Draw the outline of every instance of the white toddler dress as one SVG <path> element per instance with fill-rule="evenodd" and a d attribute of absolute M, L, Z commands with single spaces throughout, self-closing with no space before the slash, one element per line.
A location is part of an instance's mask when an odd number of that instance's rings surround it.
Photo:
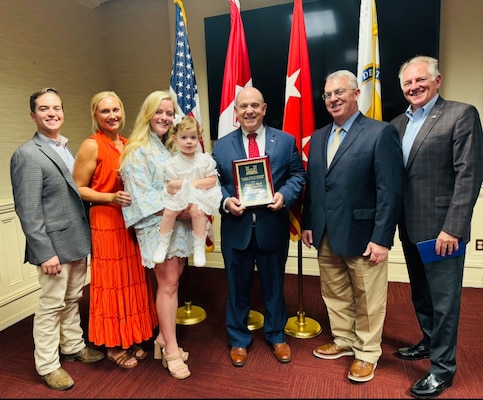
<path fill-rule="evenodd" d="M 175 194 L 169 194 L 166 190 L 166 185 L 163 192 L 166 208 L 176 211 L 184 210 L 190 204 L 196 204 L 198 208 L 208 215 L 215 215 L 219 214 L 219 209 L 222 198 L 221 187 L 218 180 L 218 174 L 216 168 L 216 161 L 208 154 L 197 151 L 194 158 L 188 158 L 181 153 L 177 152 L 168 159 L 165 168 L 165 177 L 167 181 L 174 180 L 184 180 L 183 184 L 180 190 Z M 209 177 L 213 175 L 217 175 L 216 185 L 211 188 L 205 189 L 198 189 L 192 186 L 190 182 L 197 179 Z"/>

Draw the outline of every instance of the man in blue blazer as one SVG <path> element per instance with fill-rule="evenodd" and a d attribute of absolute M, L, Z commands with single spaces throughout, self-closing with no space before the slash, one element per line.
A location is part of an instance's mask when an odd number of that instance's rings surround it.
<path fill-rule="evenodd" d="M 231 346 L 230 358 L 233 365 L 239 367 L 247 362 L 247 347 L 252 343 L 252 334 L 246 325 L 250 308 L 250 297 L 255 265 L 260 279 L 265 310 L 264 333 L 266 341 L 273 347 L 274 354 L 277 360 L 284 363 L 291 360 L 290 348 L 285 339 L 284 330 L 288 316 L 284 295 L 284 277 L 289 245 L 289 209 L 300 196 L 304 187 L 306 175 L 293 135 L 265 125 L 263 121 L 267 106 L 260 91 L 252 86 L 240 91 L 235 100 L 235 111 L 241 127 L 215 142 L 212 155 L 216 162 L 223 195 L 221 210 L 221 246 L 228 282 L 228 294 L 226 316 L 226 325 L 229 342 Z M 246 159 L 249 154 L 248 134 L 256 133 L 256 143 L 260 155 L 267 155 L 272 175 L 274 192 L 273 200 L 270 204 L 247 208 L 237 196 L 232 164 L 233 160 Z"/>
<path fill-rule="evenodd" d="M 393 125 L 366 117 L 358 111 L 357 101 L 360 93 L 355 74 L 346 70 L 339 70 L 327 76 L 323 97 L 327 109 L 335 121 L 312 134 L 308 162 L 308 176 L 302 218 L 302 238 L 304 245 L 317 248 L 322 294 L 328 313 L 333 341 L 313 349 L 314 356 L 324 359 L 337 359 L 343 356 L 356 356 L 347 375 L 351 381 L 366 382 L 373 378 L 377 362 L 382 353 L 381 344 L 386 309 L 388 253 L 393 243 L 396 226 L 402 205 L 403 185 L 403 167 L 401 146 L 398 132 Z M 332 147 L 339 138 L 340 144 L 336 151 Z"/>
<path fill-rule="evenodd" d="M 34 92 L 30 98 L 31 118 L 38 128 L 32 139 L 18 148 L 11 157 L 10 170 L 15 209 L 26 237 L 25 261 L 37 266 L 38 278 L 41 291 L 33 322 L 34 356 L 36 370 L 49 387 L 55 390 L 67 390 L 75 384 L 73 378 L 60 366 L 59 347 L 66 360 L 78 359 L 86 364 L 104 359 L 104 353 L 86 346 L 80 321 L 79 304 L 85 282 L 87 267 L 86 258 L 91 248 L 89 223 L 80 194 L 71 174 L 75 158 L 67 146 L 67 139 L 59 133 L 64 120 L 63 105 L 57 91 L 51 87 Z"/>
<path fill-rule="evenodd" d="M 470 227 L 473 210 L 479 194 L 483 178 L 483 136 L 481 122 L 476 108 L 468 104 L 444 100 L 438 93 L 442 78 L 439 72 L 437 59 L 425 56 L 418 56 L 403 64 L 399 73 L 400 84 L 404 95 L 410 104 L 405 112 L 392 121 L 401 134 L 405 166 L 404 199 L 402 218 L 398 226 L 410 280 L 412 300 L 423 337 L 417 344 L 400 348 L 396 354 L 400 358 L 410 360 L 430 359 L 429 372 L 412 386 L 410 393 L 417 398 L 436 397 L 452 384 L 456 369 L 456 350 L 465 255 L 462 255 L 424 264 L 417 249 L 417 242 L 436 238 L 435 254 L 446 256 L 459 249 L 459 240 L 466 244 L 470 239 Z"/>

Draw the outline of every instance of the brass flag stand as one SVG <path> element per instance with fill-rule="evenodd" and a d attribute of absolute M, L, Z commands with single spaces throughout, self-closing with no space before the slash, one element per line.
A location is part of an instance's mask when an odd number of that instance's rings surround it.
<path fill-rule="evenodd" d="M 303 309 L 303 293 L 302 276 L 303 278 L 302 269 L 302 241 L 298 240 L 298 278 L 299 300 L 299 309 L 297 312 L 297 316 L 289 318 L 285 327 L 284 332 L 293 337 L 306 339 L 314 337 L 320 334 L 322 331 L 320 324 L 316 321 L 310 318 L 307 318 Z"/>
<path fill-rule="evenodd" d="M 248 329 L 252 331 L 260 328 L 263 327 L 264 323 L 264 315 L 259 312 L 254 310 L 250 310 L 249 313 L 247 321 L 247 325 Z"/>
<path fill-rule="evenodd" d="M 176 323 L 182 325 L 193 325 L 203 321 L 207 316 L 207 315 L 204 309 L 198 306 L 192 305 L 191 299 L 184 302 L 184 306 L 178 308 L 177 312 L 177 316 Z M 188 266 L 189 266 L 187 257 L 185 261 L 185 266 L 183 274 L 187 274 Z M 186 281 L 186 275 L 184 280 Z M 189 296 L 186 297 L 189 299 Z M 187 285 L 184 286 L 188 287 Z"/>

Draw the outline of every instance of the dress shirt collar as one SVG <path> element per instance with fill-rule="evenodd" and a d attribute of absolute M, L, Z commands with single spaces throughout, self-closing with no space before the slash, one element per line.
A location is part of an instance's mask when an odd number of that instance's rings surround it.
<path fill-rule="evenodd" d="M 360 113 L 360 111 L 356 111 L 353 115 L 346 120 L 341 126 L 344 132 L 348 132 L 353 123 Z M 332 135 L 335 131 L 335 129 L 340 125 L 337 125 L 334 121 L 331 132 Z"/>
<path fill-rule="evenodd" d="M 433 108 L 439 96 L 438 92 L 431 100 L 422 107 L 414 112 L 412 111 L 411 106 L 410 104 L 405 112 L 405 113 L 408 118 L 412 120 L 417 113 L 421 110 L 422 110 L 422 114 L 421 116 L 425 119 Z"/>
<path fill-rule="evenodd" d="M 37 131 L 38 134 L 41 139 L 45 141 L 54 148 L 57 146 L 60 146 L 65 147 L 68 141 L 69 140 L 65 137 L 61 135 L 59 135 L 59 140 L 56 140 L 49 137 Z"/>
<path fill-rule="evenodd" d="M 257 141 L 261 138 L 259 137 L 265 136 L 265 127 L 263 123 L 255 132 L 256 134 L 257 132 Z M 253 133 L 254 132 L 249 132 L 247 131 L 243 128 L 241 128 L 241 130 L 246 139 L 249 133 Z"/>

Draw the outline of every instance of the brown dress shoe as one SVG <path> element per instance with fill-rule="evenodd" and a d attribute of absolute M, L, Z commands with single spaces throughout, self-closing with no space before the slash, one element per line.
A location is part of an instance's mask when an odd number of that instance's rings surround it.
<path fill-rule="evenodd" d="M 41 376 L 42 380 L 44 380 L 51 389 L 58 390 L 60 391 L 70 389 L 74 385 L 74 381 L 70 375 L 61 367 L 55 370 L 48 374 Z"/>
<path fill-rule="evenodd" d="M 351 349 L 347 350 L 340 347 L 335 343 L 333 342 L 318 347 L 313 350 L 313 355 L 319 358 L 326 359 L 335 359 L 339 358 L 343 356 L 351 356 L 355 354 Z"/>
<path fill-rule="evenodd" d="M 363 360 L 355 359 L 352 364 L 348 374 L 348 378 L 353 381 L 360 382 L 366 382 L 371 380 L 374 376 L 374 371 L 378 363 L 371 363 Z"/>
<path fill-rule="evenodd" d="M 273 344 L 274 355 L 279 362 L 284 363 L 291 361 L 291 351 L 290 346 L 286 343 L 279 343 L 277 344 Z"/>
<path fill-rule="evenodd" d="M 230 353 L 230 359 L 232 364 L 237 367 L 241 367 L 244 366 L 247 360 L 247 349 L 243 347 L 232 347 Z"/>

